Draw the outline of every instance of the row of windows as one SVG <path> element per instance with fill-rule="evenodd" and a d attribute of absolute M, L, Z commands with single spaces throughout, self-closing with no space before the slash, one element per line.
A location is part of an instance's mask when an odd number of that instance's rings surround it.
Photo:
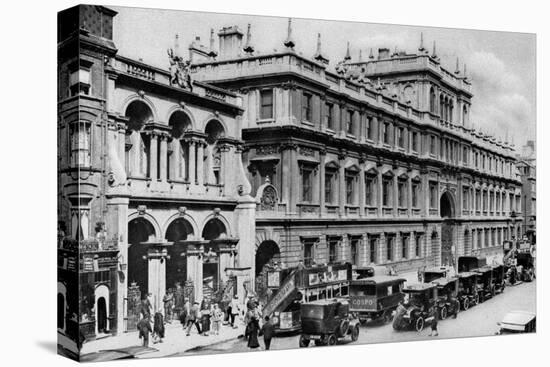
<path fill-rule="evenodd" d="M 423 235 L 419 234 L 415 234 L 412 240 L 414 240 L 414 247 L 411 249 L 411 236 L 408 234 L 402 234 L 398 242 L 395 234 L 387 234 L 385 240 L 386 243 L 384 251 L 385 251 L 383 260 L 388 261 L 406 260 L 412 258 L 417 258 L 422 256 L 422 245 Z M 359 265 L 359 247 L 362 243 L 361 236 L 349 236 L 349 259 L 346 251 L 341 251 L 342 259 L 338 255 L 338 248 L 342 242 L 342 237 L 334 236 L 327 236 L 326 240 L 328 255 L 328 263 L 333 263 L 343 261 L 348 261 L 355 265 Z M 378 254 L 380 237 L 379 235 L 368 235 L 366 241 L 367 263 L 378 263 L 380 259 Z M 315 258 L 315 245 L 314 241 L 305 241 L 303 245 L 304 252 L 303 253 L 304 263 L 307 267 L 313 265 Z"/>

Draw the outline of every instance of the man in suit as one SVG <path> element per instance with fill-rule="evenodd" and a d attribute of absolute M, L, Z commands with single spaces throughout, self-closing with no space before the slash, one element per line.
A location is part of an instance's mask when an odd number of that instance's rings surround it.
<path fill-rule="evenodd" d="M 265 319 L 265 321 L 260 331 L 260 335 L 263 335 L 265 347 L 265 351 L 270 349 L 271 341 L 274 335 L 275 331 L 274 325 L 271 322 L 269 316 L 265 316 L 264 321 Z"/>

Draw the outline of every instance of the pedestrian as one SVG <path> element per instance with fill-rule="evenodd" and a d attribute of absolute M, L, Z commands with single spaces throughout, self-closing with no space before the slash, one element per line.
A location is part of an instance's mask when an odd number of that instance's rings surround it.
<path fill-rule="evenodd" d="M 142 299 L 140 305 L 140 314 L 142 318 L 146 318 L 150 319 L 151 318 L 152 310 L 152 294 L 150 293 L 145 297 L 147 298 Z"/>
<path fill-rule="evenodd" d="M 187 319 L 190 313 L 190 305 L 188 300 L 186 300 L 184 305 L 180 312 L 179 319 L 182 326 L 184 330 L 186 329 L 187 325 Z"/>
<path fill-rule="evenodd" d="M 217 303 L 212 304 L 211 315 L 212 333 L 215 335 L 219 335 L 220 327 L 222 320 L 223 315 Z"/>
<path fill-rule="evenodd" d="M 201 320 L 202 332 L 203 336 L 207 336 L 209 335 L 210 327 L 210 316 L 211 318 L 209 303 L 205 300 L 207 299 L 203 299 L 201 303 L 201 309 L 200 307 L 201 315 Z"/>
<path fill-rule="evenodd" d="M 149 317 L 144 317 L 138 322 L 137 327 L 137 328 L 139 332 L 139 338 L 143 340 L 142 344 L 144 348 L 149 346 L 149 335 L 152 331 L 152 330 Z"/>
<path fill-rule="evenodd" d="M 260 329 L 258 320 L 254 317 L 253 317 L 249 323 L 247 327 L 248 331 L 248 341 L 247 346 L 250 348 L 254 349 L 259 347 L 260 346 L 258 340 L 258 334 Z"/>
<path fill-rule="evenodd" d="M 438 313 L 436 309 L 433 313 L 433 317 L 431 323 L 431 331 L 429 335 L 430 336 L 438 336 Z"/>
<path fill-rule="evenodd" d="M 237 295 L 235 295 L 231 302 L 230 307 L 231 308 L 230 315 L 230 323 L 231 327 L 236 328 L 235 321 L 236 316 L 239 314 L 240 310 L 240 306 L 239 304 Z"/>
<path fill-rule="evenodd" d="M 172 319 L 172 311 L 174 307 L 174 297 L 172 291 L 172 289 L 168 289 L 167 293 L 164 295 L 163 299 L 165 315 L 165 319 L 167 323 L 171 323 Z"/>
<path fill-rule="evenodd" d="M 269 350 L 270 349 L 271 341 L 274 335 L 275 331 L 274 326 L 271 322 L 269 316 L 265 316 L 263 324 L 259 334 L 260 336 L 264 335 L 263 336 L 265 346 L 265 350 Z"/>
<path fill-rule="evenodd" d="M 200 325 L 199 323 L 201 314 L 200 313 L 199 303 L 198 302 L 194 302 L 193 306 L 191 307 L 190 312 L 187 319 L 187 328 L 186 335 L 189 337 L 192 326 L 195 325 L 198 333 L 199 335 L 201 334 L 201 330 Z"/>
<path fill-rule="evenodd" d="M 153 341 L 154 343 L 158 342 L 162 343 L 165 335 L 164 317 L 163 316 L 160 310 L 159 310 L 155 313 L 154 317 L 153 336 Z"/>

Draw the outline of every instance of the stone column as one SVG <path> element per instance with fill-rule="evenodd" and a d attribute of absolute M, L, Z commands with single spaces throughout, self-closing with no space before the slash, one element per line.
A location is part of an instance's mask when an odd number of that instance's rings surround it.
<path fill-rule="evenodd" d="M 170 179 L 174 180 L 175 179 L 181 179 L 182 174 L 179 173 L 184 171 L 181 170 L 182 161 L 181 156 L 181 145 L 179 139 L 173 139 L 171 143 L 172 151 L 170 169 L 171 170 L 170 175 Z"/>
<path fill-rule="evenodd" d="M 393 207 L 393 215 L 394 217 L 398 216 L 398 178 L 397 174 L 394 174 L 392 179 L 393 181 L 393 203 L 392 201 Z"/>
<path fill-rule="evenodd" d="M 189 144 L 189 176 L 188 178 L 191 185 L 197 184 L 196 183 L 196 154 L 195 141 L 190 139 Z"/>
<path fill-rule="evenodd" d="M 290 188 L 290 212 L 295 213 L 297 212 L 296 204 L 300 201 L 300 197 L 301 187 L 300 180 L 301 176 L 297 158 L 297 145 L 292 145 L 289 152 L 289 164 L 291 169 L 290 180 L 291 187 Z"/>
<path fill-rule="evenodd" d="M 207 167 L 206 178 L 206 183 L 211 184 L 215 184 L 216 182 L 214 174 L 214 168 L 213 170 L 214 161 L 213 157 L 216 147 L 215 145 L 211 145 L 209 144 L 205 147 Z"/>
<path fill-rule="evenodd" d="M 430 192 L 429 177 L 427 172 L 422 172 L 421 175 L 422 195 L 421 213 L 423 217 L 428 217 L 429 215 L 430 203 Z"/>
<path fill-rule="evenodd" d="M 319 210 L 319 214 L 321 217 L 326 210 L 325 207 L 325 168 L 326 150 L 320 150 L 319 153 L 320 162 L 319 165 L 319 202 L 320 206 Z"/>
<path fill-rule="evenodd" d="M 366 184 L 365 181 L 365 170 L 366 162 L 364 158 L 361 158 L 360 163 L 360 168 L 358 176 L 359 184 L 359 201 L 358 199 L 359 207 L 359 215 L 361 216 L 365 216 L 365 204 L 366 206 L 365 199 Z"/>
<path fill-rule="evenodd" d="M 410 171 L 407 178 L 407 201 L 408 215 L 411 216 L 412 216 L 412 208 L 413 210 L 412 201 L 412 179 Z"/>
<path fill-rule="evenodd" d="M 187 261 L 187 280 L 193 282 L 194 286 L 194 295 L 195 301 L 200 302 L 202 301 L 203 289 L 203 264 L 202 260 L 204 253 L 204 246 L 199 243 L 197 244 L 189 244 L 187 247 L 187 251 L 186 255 Z"/>
<path fill-rule="evenodd" d="M 197 175 L 196 179 L 197 185 L 202 186 L 204 183 L 204 142 L 200 141 L 197 146 Z"/>
<path fill-rule="evenodd" d="M 168 253 L 166 247 L 173 244 L 168 242 L 166 243 L 159 243 L 151 244 L 147 251 L 148 265 L 148 292 L 152 294 L 153 298 L 153 310 L 155 311 L 163 308 L 163 304 L 162 300 L 166 291 L 166 261 Z"/>
<path fill-rule="evenodd" d="M 377 183 L 376 181 L 377 188 L 376 192 L 377 196 L 376 195 L 377 208 L 378 216 L 381 217 L 383 213 L 383 178 L 381 168 L 382 170 L 382 166 L 378 166 L 377 175 Z"/>
<path fill-rule="evenodd" d="M 219 262 L 218 266 L 219 270 L 219 277 L 221 282 L 226 283 L 229 279 L 225 270 L 225 269 L 230 268 L 235 268 L 234 259 L 232 255 L 235 249 L 234 245 L 230 243 L 219 244 L 219 252 L 218 250 Z"/>
<path fill-rule="evenodd" d="M 287 204 L 287 212 L 290 212 L 291 182 L 291 174 L 290 149 L 294 149 L 288 145 L 282 145 L 281 148 L 281 160 L 282 164 L 281 185 L 281 193 L 282 201 Z"/>
<path fill-rule="evenodd" d="M 224 194 L 227 195 L 232 185 L 229 184 L 231 182 L 230 177 L 228 177 L 232 175 L 231 168 L 228 172 L 228 168 L 230 163 L 229 153 L 231 149 L 230 145 L 225 144 L 220 147 L 220 165 L 219 184 L 224 185 Z M 226 183 L 229 183 L 226 188 Z"/>
<path fill-rule="evenodd" d="M 255 199 L 248 195 L 239 196 L 237 207 L 235 209 L 235 221 L 237 229 L 237 235 L 239 239 L 237 246 L 237 267 L 249 269 L 250 285 L 251 289 L 255 289 L 255 238 L 256 234 L 255 219 L 256 204 Z"/>
<path fill-rule="evenodd" d="M 167 156 L 168 158 L 167 149 L 167 136 L 163 134 L 164 135 L 160 135 L 160 162 L 159 173 L 160 181 L 166 181 L 167 179 Z"/>
<path fill-rule="evenodd" d="M 386 245 L 386 237 L 384 232 L 381 232 L 378 241 L 378 264 L 384 264 L 386 261 L 386 253 L 385 249 Z"/>
<path fill-rule="evenodd" d="M 152 180 L 157 180 L 158 176 L 157 169 L 157 161 L 158 149 L 157 134 L 153 133 L 149 136 L 151 137 L 150 142 L 149 163 L 150 169 L 149 174 L 149 178 Z"/>
<path fill-rule="evenodd" d="M 338 185 L 339 199 L 339 212 L 340 216 L 345 216 L 346 193 L 345 182 L 345 154 L 340 152 L 339 157 L 339 168 L 338 181 L 339 181 Z"/>
<path fill-rule="evenodd" d="M 357 248 L 358 254 L 358 265 L 361 266 L 367 266 L 368 264 L 368 256 L 369 258 L 368 249 L 368 235 L 366 234 L 362 234 L 358 249 Z"/>

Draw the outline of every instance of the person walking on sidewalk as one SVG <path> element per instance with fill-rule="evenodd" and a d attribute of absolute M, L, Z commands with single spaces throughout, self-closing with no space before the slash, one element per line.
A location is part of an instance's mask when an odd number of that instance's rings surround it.
<path fill-rule="evenodd" d="M 165 333 L 164 318 L 160 310 L 160 309 L 155 313 L 154 317 L 153 336 L 153 341 L 154 343 L 158 342 L 162 343 Z"/>
<path fill-rule="evenodd" d="M 187 328 L 186 335 L 189 337 L 192 326 L 195 325 L 198 333 L 199 335 L 201 334 L 201 330 L 199 322 L 201 316 L 200 312 L 199 303 L 198 302 L 194 302 L 187 319 Z"/>
<path fill-rule="evenodd" d="M 235 319 L 238 314 L 239 314 L 240 310 L 240 306 L 238 301 L 238 297 L 235 295 L 230 305 L 231 309 L 230 314 L 230 323 L 231 327 L 236 328 L 235 323 Z"/>
<path fill-rule="evenodd" d="M 265 316 L 263 324 L 259 334 L 260 336 L 264 335 L 263 336 L 265 346 L 265 350 L 269 350 L 270 349 L 271 341 L 274 335 L 275 331 L 274 326 L 271 322 L 269 316 Z"/>
<path fill-rule="evenodd" d="M 219 335 L 220 327 L 222 321 L 223 315 L 217 303 L 212 304 L 211 314 L 212 332 L 215 335 Z"/>
<path fill-rule="evenodd" d="M 190 305 L 188 300 L 186 300 L 184 305 L 180 312 L 179 319 L 183 329 L 185 330 L 187 326 L 187 321 L 188 317 L 190 314 Z"/>
<path fill-rule="evenodd" d="M 172 291 L 172 289 L 168 289 L 166 294 L 164 295 L 163 299 L 165 315 L 165 320 L 168 324 L 172 322 L 172 311 L 174 307 L 174 297 Z"/>
<path fill-rule="evenodd" d="M 258 320 L 254 317 L 253 316 L 247 327 L 248 333 L 248 341 L 247 346 L 250 348 L 254 349 L 259 347 L 260 346 L 258 340 L 258 334 L 260 329 Z"/>
<path fill-rule="evenodd" d="M 139 332 L 139 338 L 143 340 L 142 344 L 144 348 L 149 346 L 149 335 L 152 331 L 150 321 L 148 317 L 144 317 L 138 322 L 137 327 L 137 328 Z"/>
<path fill-rule="evenodd" d="M 433 313 L 433 317 L 431 323 L 431 331 L 429 335 L 430 336 L 438 336 L 438 313 L 436 309 L 434 309 Z"/>
<path fill-rule="evenodd" d="M 204 299 L 203 299 L 201 303 L 201 319 L 202 333 L 205 337 L 209 335 L 210 327 L 210 309 L 209 302 Z"/>

